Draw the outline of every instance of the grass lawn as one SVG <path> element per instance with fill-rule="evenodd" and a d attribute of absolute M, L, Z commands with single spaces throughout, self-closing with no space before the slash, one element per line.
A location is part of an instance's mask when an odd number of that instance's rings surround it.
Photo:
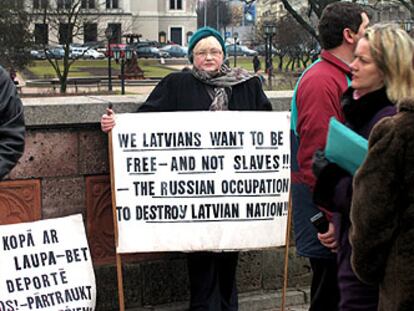
<path fill-rule="evenodd" d="M 107 60 L 76 60 L 70 68 L 69 77 L 87 77 L 96 75 L 96 71 L 101 71 L 106 69 L 108 65 Z M 160 64 L 158 59 L 139 59 L 138 64 L 144 72 L 146 77 L 162 77 L 173 71 L 178 70 Z M 54 78 L 56 73 L 47 60 L 41 60 L 39 61 L 33 61 L 32 64 L 27 67 L 27 70 L 37 78 L 39 79 L 44 78 Z M 237 57 L 237 66 L 245 68 L 249 71 L 253 71 L 252 59 L 248 57 Z M 111 63 L 112 71 L 116 73 L 116 72 L 120 71 L 120 65 L 112 61 Z M 234 57 L 229 57 L 230 66 L 233 66 L 234 62 Z M 63 66 L 61 61 L 59 61 L 62 70 Z"/>
<path fill-rule="evenodd" d="M 78 60 L 74 62 L 70 69 L 69 77 L 89 77 L 94 76 L 103 77 L 107 77 L 107 69 L 108 63 L 106 59 L 102 60 Z M 161 78 L 174 71 L 180 70 L 179 69 L 160 64 L 159 60 L 155 59 L 139 59 L 138 64 L 143 71 L 146 78 Z M 56 78 L 55 71 L 46 59 L 40 61 L 33 61 L 31 65 L 27 67 L 23 74 L 26 79 L 49 79 Z M 279 72 L 275 71 L 272 86 L 273 84 L 273 90 L 292 90 L 297 78 L 290 73 Z M 252 57 L 237 57 L 237 67 L 241 67 L 251 72 L 253 72 Z M 113 77 L 118 77 L 120 73 L 120 65 L 112 61 L 112 73 Z M 234 64 L 234 57 L 229 57 L 229 63 L 232 68 Z M 264 68 L 264 57 L 260 57 L 263 70 Z M 266 84 L 263 88 L 267 89 Z M 277 66 L 277 65 L 274 61 L 274 65 Z"/>
<path fill-rule="evenodd" d="M 106 76 L 107 74 L 108 63 L 106 59 L 104 60 L 76 60 L 70 68 L 69 77 L 79 77 L 102 76 Z M 138 64 L 144 72 L 145 77 L 151 78 L 152 77 L 162 77 L 175 70 L 171 68 L 161 65 L 158 60 L 139 60 Z M 25 69 L 29 72 L 33 79 L 56 78 L 55 72 L 53 68 L 47 60 L 42 60 L 40 61 L 34 61 Z M 118 75 L 120 72 L 120 65 L 112 61 L 111 66 L 113 75 Z M 60 61 L 61 68 L 63 70 L 62 62 Z"/>

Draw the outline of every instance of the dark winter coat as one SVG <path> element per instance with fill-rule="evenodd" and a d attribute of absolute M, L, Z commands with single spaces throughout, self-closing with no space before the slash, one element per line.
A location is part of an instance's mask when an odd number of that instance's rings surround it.
<path fill-rule="evenodd" d="M 354 178 L 354 192 L 351 211 L 351 220 L 352 224 L 350 238 L 353 249 L 352 262 L 355 272 L 362 281 L 372 284 L 379 284 L 380 288 L 379 310 L 390 311 L 406 311 L 414 309 L 414 143 L 414 97 L 400 103 L 398 107 L 399 113 L 392 117 L 384 119 L 375 127 L 369 140 L 369 152 L 366 160 Z"/>
<path fill-rule="evenodd" d="M 0 180 L 9 173 L 23 153 L 24 149 L 25 129 L 23 110 L 23 106 L 17 94 L 16 88 L 14 83 L 11 79 L 9 74 L 0 66 Z"/>
<path fill-rule="evenodd" d="M 352 176 L 347 172 L 339 167 L 335 164 L 331 163 L 322 170 L 315 185 L 314 194 L 314 199 L 315 203 L 328 209 L 334 212 L 333 220 L 335 227 L 336 237 L 339 247 L 337 255 L 338 267 L 338 279 L 341 297 L 340 300 L 339 310 L 344 311 L 353 311 L 357 310 L 372 311 L 377 311 L 378 295 L 378 287 L 364 284 L 355 275 L 351 267 L 350 259 L 352 251 L 349 241 L 348 236 L 350 224 L 349 216 L 352 194 Z M 353 99 L 353 89 L 350 87 L 344 95 L 342 100 L 343 108 L 347 126 L 363 137 L 368 138 L 371 131 L 375 124 L 384 117 L 396 114 L 396 108 L 389 100 L 386 94 L 385 88 L 370 93 L 356 100 Z"/>
<path fill-rule="evenodd" d="M 191 71 L 179 72 L 170 74 L 161 80 L 149 96 L 144 105 L 139 108 L 139 111 L 172 111 L 209 110 L 212 100 L 207 91 L 207 85 L 198 80 L 192 75 Z M 228 106 L 230 110 L 272 110 L 271 104 L 264 93 L 259 79 L 255 77 L 232 87 L 231 94 Z"/>

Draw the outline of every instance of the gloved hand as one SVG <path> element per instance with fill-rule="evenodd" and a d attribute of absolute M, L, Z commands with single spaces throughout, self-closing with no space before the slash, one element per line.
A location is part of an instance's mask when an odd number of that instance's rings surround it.
<path fill-rule="evenodd" d="M 330 164 L 329 160 L 325 157 L 325 152 L 319 149 L 315 151 L 315 152 L 312 159 L 312 170 L 314 175 L 318 178 L 320 174 L 325 167 Z"/>

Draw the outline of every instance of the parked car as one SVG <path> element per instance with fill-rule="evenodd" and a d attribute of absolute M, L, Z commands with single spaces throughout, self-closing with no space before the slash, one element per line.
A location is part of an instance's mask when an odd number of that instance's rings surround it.
<path fill-rule="evenodd" d="M 70 52 L 69 57 L 73 59 L 78 59 L 84 56 L 84 55 L 89 49 L 88 47 L 76 46 L 72 46 L 71 44 L 70 48 Z"/>
<path fill-rule="evenodd" d="M 30 53 L 31 58 L 37 60 L 42 60 L 46 59 L 46 56 L 44 51 L 42 50 L 31 50 Z"/>
<path fill-rule="evenodd" d="M 155 47 L 159 49 L 160 47 L 160 43 L 156 41 L 142 40 L 138 41 L 140 42 L 134 42 L 129 44 L 130 48 L 134 50 L 136 50 L 143 47 Z"/>
<path fill-rule="evenodd" d="M 87 48 L 93 49 L 101 53 L 106 57 L 107 43 L 107 41 L 103 40 L 105 41 L 90 41 L 86 42 L 81 46 L 85 47 L 89 47 Z"/>
<path fill-rule="evenodd" d="M 89 41 L 87 42 L 83 42 L 85 43 L 81 46 L 91 48 L 96 50 L 101 49 L 106 49 L 107 45 L 105 41 Z"/>
<path fill-rule="evenodd" d="M 96 50 L 91 48 L 91 49 L 86 50 L 82 57 L 85 59 L 101 59 L 105 58 L 105 57 L 104 53 L 100 52 L 99 52 Z"/>
<path fill-rule="evenodd" d="M 64 57 L 65 52 L 63 48 L 64 47 L 57 46 L 55 47 L 51 47 L 46 50 L 46 55 L 50 57 L 51 58 L 60 59 Z"/>
<path fill-rule="evenodd" d="M 171 57 L 185 57 L 187 56 L 188 48 L 180 46 L 181 45 L 167 45 L 159 49 L 162 51 L 163 51 L 167 52 Z"/>
<path fill-rule="evenodd" d="M 258 52 L 259 55 L 265 56 L 266 50 L 266 48 L 264 44 L 258 46 L 254 49 Z M 277 54 L 277 50 L 272 44 L 271 49 L 272 55 L 276 55 Z"/>
<path fill-rule="evenodd" d="M 145 40 L 140 40 L 139 42 L 135 42 L 130 45 L 134 46 L 136 48 L 147 46 L 150 46 L 160 48 L 160 43 L 157 41 L 151 40 L 147 40 L 143 39 Z"/>
<path fill-rule="evenodd" d="M 143 46 L 145 47 L 140 47 L 136 49 L 136 53 L 138 58 L 162 58 L 160 57 L 166 58 L 170 57 L 169 53 L 158 49 L 158 48 L 150 46 Z"/>
<path fill-rule="evenodd" d="M 258 52 L 248 48 L 247 46 L 241 45 L 235 45 L 234 44 L 226 46 L 226 51 L 228 56 L 234 56 L 235 54 L 238 56 L 253 56 L 258 55 Z"/>

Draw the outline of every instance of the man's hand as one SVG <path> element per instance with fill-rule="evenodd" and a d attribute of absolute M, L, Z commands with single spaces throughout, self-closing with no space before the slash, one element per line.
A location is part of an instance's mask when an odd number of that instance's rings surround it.
<path fill-rule="evenodd" d="M 333 252 L 336 252 L 337 250 L 338 245 L 336 240 L 335 239 L 335 229 L 333 223 L 330 222 L 328 231 L 325 233 L 318 233 L 318 239 L 320 240 L 321 244 L 328 248 Z"/>
<path fill-rule="evenodd" d="M 115 125 L 115 115 L 114 111 L 110 108 L 107 108 L 106 110 L 106 114 L 102 115 L 101 120 L 101 128 L 103 132 L 108 133 Z"/>
<path fill-rule="evenodd" d="M 312 171 L 316 178 L 318 178 L 321 172 L 330 162 L 326 159 L 324 151 L 317 149 L 313 155 L 312 162 Z"/>

